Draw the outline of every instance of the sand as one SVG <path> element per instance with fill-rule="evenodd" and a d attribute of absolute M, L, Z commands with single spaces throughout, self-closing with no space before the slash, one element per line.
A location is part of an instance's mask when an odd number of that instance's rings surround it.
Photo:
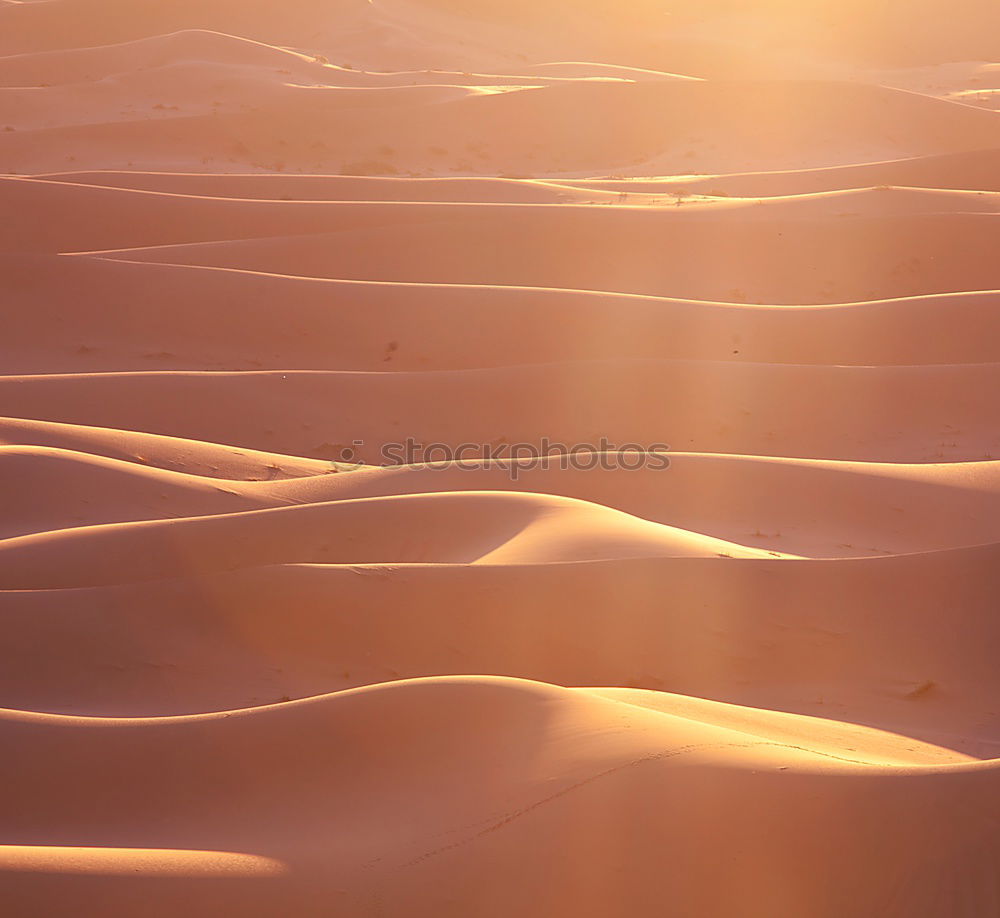
<path fill-rule="evenodd" d="M 638 918 L 1000 918 L 1000 259 L 1000 9 L 992 0 L 677 2 L 438 0 L 204 0 L 142 5 L 115 0 L 5 0 L 0 6 L 0 300 L 0 912 L 7 918 L 329 918 Z"/>

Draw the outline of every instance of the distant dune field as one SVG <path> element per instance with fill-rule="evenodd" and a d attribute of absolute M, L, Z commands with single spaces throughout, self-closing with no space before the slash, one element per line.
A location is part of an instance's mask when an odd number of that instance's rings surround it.
<path fill-rule="evenodd" d="M 0 744 L 0 914 L 20 918 L 1000 918 L 1000 43 L 1000 7 L 993 0 L 632 2 L 541 0 L 174 0 L 0 0 Z"/>

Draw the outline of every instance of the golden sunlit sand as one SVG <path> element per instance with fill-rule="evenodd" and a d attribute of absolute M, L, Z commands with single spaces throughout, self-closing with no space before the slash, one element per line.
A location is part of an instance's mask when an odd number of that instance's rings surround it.
<path fill-rule="evenodd" d="M 1000 918 L 1000 50 L 1000 6 L 993 1 L 733 0 L 290 0 L 282 5 L 221 0 L 6 0 L 0 3 L 0 296 L 0 913 L 5 918 L 639 918 Z"/>

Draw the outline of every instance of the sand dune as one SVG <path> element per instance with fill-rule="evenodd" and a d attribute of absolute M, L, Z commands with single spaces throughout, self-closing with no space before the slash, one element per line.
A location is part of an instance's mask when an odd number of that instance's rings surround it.
<path fill-rule="evenodd" d="M 470 177 L 407 178 L 396 176 L 362 176 L 273 173 L 228 173 L 126 172 L 107 170 L 92 172 L 66 172 L 35 176 L 39 180 L 200 196 L 273 200 L 308 200 L 313 201 L 374 200 L 439 202 L 552 203 L 576 201 L 590 203 L 606 200 L 608 195 L 617 197 L 617 191 L 606 192 L 597 182 L 594 189 L 567 179 L 536 180 L 478 176 Z"/>
<path fill-rule="evenodd" d="M 964 217 L 975 230 L 974 218 L 998 213 L 998 193 L 892 188 L 740 199 L 631 194 L 603 191 L 582 191 L 555 183 L 462 180 L 376 182 L 372 201 L 366 200 L 373 180 L 345 180 L 343 200 L 272 201 L 147 191 L 17 178 L 0 179 L 0 193 L 8 207 L 39 209 L 50 219 L 19 233 L 9 227 L 4 237 L 6 249 L 66 252 L 83 249 L 87 241 L 107 250 L 126 239 L 147 245 L 174 246 L 173 255 L 186 256 L 190 244 L 212 242 L 214 249 L 239 239 L 379 229 L 392 241 L 392 232 L 411 226 L 461 224 L 466 233 L 509 233 L 529 221 L 570 239 L 583 232 L 582 246 L 595 230 L 622 236 L 648 252 L 652 239 L 639 246 L 638 235 L 652 232 L 667 242 L 680 230 L 687 234 L 711 227 L 719 237 L 712 255 L 723 261 L 733 258 L 726 251 L 734 240 L 715 226 L 722 222 L 730 232 L 748 232 L 747 222 L 766 224 L 778 236 L 796 230 L 855 254 L 842 237 L 845 222 L 853 233 L 890 236 L 902 217 L 936 217 L 944 226 Z M 395 189 L 401 184 L 414 198 L 400 202 Z M 768 239 L 774 257 L 782 255 L 777 239 Z M 619 206 L 578 208 L 565 205 L 599 203 Z M 901 244 L 901 240 L 875 238 L 881 245 Z M 287 269 L 283 273 L 308 273 L 308 269 Z M 800 226 L 811 219 L 818 226 Z"/>
<path fill-rule="evenodd" d="M 296 371 L 91 373 L 0 377 L 0 415 L 145 432 L 315 458 L 390 463 L 409 438 L 422 445 L 440 444 L 469 456 L 506 444 L 593 444 L 602 437 L 619 447 L 664 444 L 678 450 L 879 461 L 983 460 L 999 454 L 995 390 L 1000 381 L 1000 364 L 900 367 L 833 367 L 698 361 L 609 360 L 477 370 L 412 373 L 367 373 Z M 197 414 L 185 409 L 192 403 L 200 405 Z"/>
<path fill-rule="evenodd" d="M 29 533 L 97 523 L 192 516 L 242 510 L 272 504 L 234 493 L 228 485 L 215 480 L 65 450 L 34 446 L 0 446 L 0 487 L 6 512 L 0 528 L 0 539 Z M 92 496 L 106 491 L 111 499 L 95 503 Z"/>
<path fill-rule="evenodd" d="M 296 10 L 273 10 L 253 11 L 226 0 L 215 0 L 210 4 L 198 4 L 185 0 L 168 8 L 139 8 L 113 0 L 88 0 L 82 5 L 59 1 L 42 7 L 11 2 L 2 10 L 3 20 L 10 28 L 5 45 L 13 53 L 30 53 L 42 50 L 83 48 L 127 41 L 162 33 L 193 29 L 212 29 L 213 24 L 219 27 L 217 31 L 246 35 L 248 31 L 240 26 L 253 23 L 255 18 L 275 24 L 279 21 L 300 23 L 314 17 L 319 4 L 311 1 L 296 3 Z M 355 0 L 343 0 L 335 5 L 333 18 L 340 18 L 364 9 L 364 4 Z"/>
<path fill-rule="evenodd" d="M 8 637 L 0 679 L 10 704 L 30 710 L 130 714 L 172 714 L 250 706 L 394 679 L 444 673 L 504 673 L 568 685 L 635 686 L 868 724 L 984 757 L 995 756 L 1000 727 L 992 700 L 996 690 L 995 546 L 918 555 L 833 561 L 752 561 L 717 558 L 638 559 L 581 564 L 364 566 L 284 565 L 190 578 L 85 589 L 0 592 Z"/>
<path fill-rule="evenodd" d="M 744 196 L 825 192 L 839 189 L 887 186 L 904 186 L 947 189 L 1000 191 L 997 167 L 1000 157 L 1000 150 L 987 149 L 965 153 L 944 154 L 818 169 L 706 176 L 686 176 L 650 182 L 639 180 L 625 184 L 597 180 L 598 187 L 661 193 L 679 189 L 694 193 L 709 193 L 715 191 Z M 584 187 L 589 187 L 594 181 L 584 181 Z"/>
<path fill-rule="evenodd" d="M 359 70 L 326 62 L 323 57 L 301 53 L 217 31 L 190 29 L 145 37 L 121 43 L 0 57 L 0 87 L 44 87 L 94 81 L 125 74 L 132 75 L 176 66 L 179 62 L 203 63 L 210 61 L 228 72 L 258 70 L 319 86 L 394 86 L 427 84 L 448 85 L 547 85 L 554 82 L 582 80 L 690 80 L 695 78 L 673 73 L 593 62 L 553 62 L 518 66 L 510 73 L 471 73 L 467 71 L 418 70 L 398 71 Z M 170 84 L 169 72 L 159 73 L 158 92 Z"/>
<path fill-rule="evenodd" d="M 320 78 L 325 73 L 324 66 L 313 58 L 223 32 L 204 30 L 184 30 L 170 33 L 154 35 L 119 44 L 67 48 L 45 52 L 16 54 L 0 57 L 0 85 L 8 87 L 38 87 L 98 81 L 121 74 L 133 74 L 174 65 L 185 60 L 206 62 L 220 57 L 229 67 L 276 68 L 294 68 L 293 75 Z"/>
<path fill-rule="evenodd" d="M 7 372 L 23 374 L 140 370 L 347 369 L 382 372 L 472 368 L 556 361 L 571 353 L 576 359 L 665 358 L 770 363 L 857 365 L 900 365 L 982 363 L 1000 360 L 997 292 L 959 293 L 817 308 L 716 303 L 555 289 L 403 284 L 310 279 L 227 270 L 51 256 L 0 258 L 10 306 L 0 350 Z M 74 289 L 74 311 L 62 310 L 62 293 L 69 284 Z M 209 295 L 218 307 L 206 316 L 199 297 Z"/>
<path fill-rule="evenodd" d="M 277 479 L 322 474 L 336 469 L 337 463 L 240 448 L 202 441 L 193 441 L 140 432 L 12 418 L 0 418 L 0 445 L 49 447 L 58 450 L 73 450 L 92 455 L 210 478 L 241 480 Z"/>
<path fill-rule="evenodd" d="M 668 474 L 661 463 L 636 470 L 636 456 L 600 455 L 574 469 L 554 455 L 541 468 L 503 459 L 366 468 L 304 478 L 238 482 L 213 479 L 65 450 L 29 446 L 0 446 L 0 495 L 6 508 L 0 539 L 97 524 L 171 519 L 328 502 L 447 492 L 524 492 L 534 501 L 544 494 L 585 501 L 651 521 L 782 554 L 816 557 L 853 557 L 934 550 L 1000 541 L 996 504 L 1000 499 L 1000 464 L 993 462 L 933 465 L 876 464 L 673 453 Z M 96 504 L 89 495 L 105 492 L 113 496 Z M 561 541 L 555 529 L 544 537 L 554 545 Z M 655 535 L 656 529 L 632 524 L 631 529 Z M 553 511 L 576 512 L 568 505 L 553 504 Z M 715 554 L 732 553 L 729 546 L 719 545 Z M 451 560 L 445 557 L 412 560 Z"/>
<path fill-rule="evenodd" d="M 347 54 L 352 60 L 413 61 L 523 60 L 531 52 L 562 50 L 570 60 L 586 51 L 605 61 L 624 56 L 637 66 L 671 70 L 666 61 L 719 74 L 802 67 L 818 55 L 839 62 L 910 66 L 958 60 L 986 60 L 992 57 L 991 31 L 998 25 L 997 10 L 990 0 L 964 0 L 960 12 L 939 0 L 922 0 L 906 12 L 934 27 L 901 31 L 886 12 L 860 0 L 795 7 L 778 0 L 740 14 L 728 0 L 673 7 L 669 19 L 658 4 L 644 0 L 624 16 L 607 0 L 589 0 L 569 19 L 562 3 L 551 8 L 529 3 L 457 3 L 452 0 L 367 4 L 357 0 L 340 0 L 335 4 L 299 0 L 289 8 L 251 7 L 225 0 L 194 4 L 188 0 L 165 7 L 135 7 L 116 0 L 89 0 L 85 3 L 56 0 L 44 4 L 8 2 L 0 10 L 5 40 L 0 46 L 0 54 L 105 44 L 185 29 L 220 30 L 282 45 L 318 48 L 330 54 Z"/>
<path fill-rule="evenodd" d="M 321 201 L 411 200 L 419 203 L 594 204 L 684 208 L 685 216 L 708 214 L 736 219 L 919 214 L 959 212 L 966 213 L 997 213 L 998 193 L 988 191 L 889 186 L 842 189 L 836 191 L 764 196 L 734 196 L 718 190 L 701 195 L 660 185 L 658 191 L 629 190 L 630 182 L 607 182 L 621 190 L 601 187 L 602 183 L 569 180 L 420 178 L 290 176 L 274 175 L 266 178 L 289 179 L 286 183 L 266 181 L 256 174 L 226 176 L 238 181 L 227 183 L 207 174 L 155 173 L 65 173 L 43 178 L 81 184 L 175 193 L 203 197 L 218 197 L 223 189 L 233 192 L 236 198 L 272 199 L 285 190 L 296 192 L 296 196 L 281 195 L 282 200 Z M 214 185 L 214 195 L 199 194 Z"/>
<path fill-rule="evenodd" d="M 391 895 L 426 899 L 450 915 L 472 908 L 489 915 L 533 901 L 550 869 L 546 858 L 514 887 L 472 867 L 473 887 L 441 887 L 441 878 L 468 871 L 484 847 L 493 863 L 511 862 L 528 836 L 558 839 L 571 827 L 654 803 L 674 813 L 669 832 L 654 830 L 658 843 L 674 852 L 667 873 L 676 896 L 694 908 L 722 911 L 736 903 L 735 892 L 691 872 L 700 851 L 719 850 L 720 840 L 699 824 L 697 813 L 712 802 L 752 798 L 738 810 L 722 848 L 758 892 L 756 915 L 808 895 L 819 885 L 832 856 L 839 863 L 865 833 L 889 834 L 916 822 L 905 789 L 919 786 L 926 797 L 921 819 L 932 813 L 948 839 L 966 839 L 957 849 L 978 899 L 988 895 L 988 859 L 975 845 L 984 837 L 971 802 L 991 795 L 996 767 L 948 761 L 914 766 L 922 751 L 888 756 L 883 743 L 867 753 L 863 730 L 851 751 L 835 740 L 818 750 L 746 732 L 564 689 L 502 679 L 439 679 L 371 689 L 274 708 L 192 718 L 122 722 L 21 714 L 4 718 L 3 732 L 50 765 L 44 770 L 4 775 L 24 801 L 38 785 L 55 785 L 63 760 L 75 760 L 83 793 L 55 792 L 41 809 L 14 808 L 9 818 L 14 827 L 49 826 L 67 844 L 84 834 L 107 843 L 113 836 L 139 842 L 149 821 L 162 825 L 160 836 L 178 848 L 241 841 L 308 878 L 290 900 L 306 914 L 321 913 L 305 903 L 320 890 L 351 910 L 387 902 L 382 877 L 401 870 L 405 878 Z M 571 904 L 583 914 L 598 914 L 620 898 L 641 905 L 633 880 L 650 867 L 648 847 L 629 844 L 623 822 L 618 830 L 559 853 L 560 874 L 573 876 Z M 896 853 L 892 871 L 859 871 L 881 901 L 895 900 L 923 915 L 930 879 L 913 885 L 901 897 L 889 877 L 924 850 L 920 833 L 907 833 L 914 841 Z M 247 914 L 266 914 L 287 890 L 281 882 L 231 881 L 214 896 Z M 788 847 L 816 837 L 806 828 L 817 817 L 828 825 L 822 843 L 812 842 L 797 895 L 784 888 L 773 871 Z M 772 846 L 754 851 L 744 844 L 776 795 L 798 802 L 782 819 L 770 818 Z M 594 885 L 583 878 L 594 847 L 626 868 L 613 885 Z M 344 866 L 332 874 L 319 871 L 308 844 L 345 852 Z M 521 737 L 536 734 L 560 736 L 557 747 L 545 742 L 527 759 L 518 748 Z M 391 815 L 392 833 L 360 831 L 373 808 Z M 101 818 L 112 798 L 126 807 L 130 818 L 112 829 Z M 488 742 L 471 746 L 462 740 L 467 730 L 486 719 L 493 725 Z M 444 778 L 446 762 L 475 777 L 474 790 Z M 392 728 L 395 756 L 387 760 L 384 740 L 369 729 L 373 721 Z M 13 895 L 38 894 L 38 883 L 14 874 Z M 345 769 L 339 752 L 346 742 L 366 768 Z M 746 764 L 737 770 L 723 764 L 731 750 L 740 750 Z M 221 783 L 228 789 L 208 800 L 197 789 Z M 304 754 L 291 760 L 280 752 L 293 740 Z M 238 766 L 249 759 L 266 767 L 250 774 Z M 421 801 L 429 797 L 438 802 L 431 815 Z M 238 833 L 218 830 L 225 824 L 240 826 Z M 830 908 L 841 907 L 840 895 L 831 895 Z M 155 776 L 157 794 L 147 792 Z"/>
<path fill-rule="evenodd" d="M 996 613 L 1000 553 L 1000 108 L 994 0 L 677 2 L 586 0 L 292 0 L 282 5 L 209 0 L 137 5 L 116 0 L 0 0 L 0 511 L 0 911 L 14 918 L 510 917 L 543 918 L 998 918 L 1000 897 L 1000 627 Z"/>
<path fill-rule="evenodd" d="M 196 577 L 215 571 L 280 563 L 386 564 L 415 563 L 516 564 L 596 560 L 619 557 L 781 557 L 781 552 L 754 549 L 634 518 L 622 512 L 567 498 L 492 492 L 457 492 L 351 500 L 186 519 L 90 526 L 0 540 L 0 589 L 15 590 L 79 587 L 188 575 Z"/>
<path fill-rule="evenodd" d="M 993 520 L 993 506 L 1000 488 L 1000 469 L 992 462 L 932 465 L 895 465 L 672 453 L 669 474 L 651 464 L 646 469 L 561 468 L 554 459 L 547 468 L 517 469 L 517 480 L 511 481 L 510 462 L 496 460 L 473 463 L 364 469 L 336 476 L 242 485 L 239 492 L 257 496 L 267 493 L 271 499 L 318 500 L 330 495 L 339 499 L 469 488 L 519 490 L 575 497 L 616 508 L 635 515 L 759 547 L 798 555 L 844 557 L 948 548 L 995 541 L 1000 532 Z"/>
<path fill-rule="evenodd" d="M 575 81 L 505 92 L 459 85 L 341 88 L 277 82 L 273 71 L 234 74 L 205 64 L 175 64 L 163 75 L 138 72 L 99 84 L 0 90 L 12 100 L 11 129 L 0 133 L 0 168 L 8 172 L 48 172 L 84 168 L 151 168 L 169 171 L 180 162 L 199 162 L 212 171 L 227 171 L 239 164 L 259 170 L 385 174 L 570 174 L 598 170 L 647 175 L 673 172 L 793 169 L 992 148 L 1000 145 L 1000 124 L 994 111 L 878 86 L 814 81 Z M 66 111 L 74 97 L 95 114 L 89 124 L 64 117 L 55 127 L 44 111 L 47 97 L 54 111 Z M 215 107 L 205 87 L 231 101 Z M 151 79 L 162 93 L 151 103 Z M 203 87 L 196 107 L 188 98 Z"/>
<path fill-rule="evenodd" d="M 226 267 L 305 276 L 410 282 L 560 287 L 699 299 L 787 304 L 848 302 L 975 290 L 1000 290 L 1000 270 L 993 255 L 1000 237 L 1000 221 L 994 213 L 952 213 L 894 216 L 729 220 L 722 214 L 684 212 L 670 209 L 625 211 L 615 208 L 581 208 L 579 215 L 560 208 L 499 208 L 489 205 L 365 204 L 366 219 L 381 224 L 327 234 L 126 249 L 102 254 L 127 260 Z M 340 204 L 343 220 L 362 205 Z M 502 244 L 509 255 L 498 259 L 496 253 Z"/>
<path fill-rule="evenodd" d="M 1000 191 L 997 169 L 1000 150 L 980 150 L 966 153 L 940 154 L 856 165 L 774 172 L 668 176 L 655 178 L 607 178 L 499 179 L 486 177 L 408 178 L 388 176 L 337 176 L 276 173 L 225 174 L 118 171 L 64 172 L 37 176 L 48 180 L 189 194 L 274 199 L 331 200 L 514 200 L 517 193 L 543 201 L 544 189 L 552 184 L 566 190 L 626 192 L 628 202 L 635 195 L 731 195 L 749 197 L 815 193 L 845 189 L 891 186 L 942 189 Z M 469 196 L 458 198 L 459 192 Z"/>

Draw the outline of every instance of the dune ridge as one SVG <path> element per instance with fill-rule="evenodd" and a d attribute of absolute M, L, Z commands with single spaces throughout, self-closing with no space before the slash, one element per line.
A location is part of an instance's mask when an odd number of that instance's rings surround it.
<path fill-rule="evenodd" d="M 279 916 L 609 918 L 1000 918 L 1000 623 L 995 612 L 1000 568 L 1000 121 L 997 5 L 988 0 L 683 2 L 420 0 L 126 3 L 121 0 L 5 0 L 0 14 L 0 506 L 0 911 L 12 918 L 275 918 Z"/>
<path fill-rule="evenodd" d="M 1 348 L 8 374 L 55 374 L 86 369 L 103 372 L 169 368 L 181 370 L 310 369 L 377 371 L 455 370 L 555 362 L 571 353 L 575 359 L 670 358 L 762 363 L 882 366 L 990 363 L 1000 358 L 997 342 L 997 291 L 961 292 L 876 301 L 802 306 L 688 300 L 570 289 L 361 281 L 297 277 L 231 269 L 42 255 L 1 258 L 11 307 Z M 59 293 L 67 283 L 78 286 L 74 311 L 61 314 Z M 211 317 L 198 307 L 198 295 L 204 293 L 219 303 Z M 270 307 L 276 298 L 285 304 L 279 315 Z"/>
<path fill-rule="evenodd" d="M 338 811 L 341 826 L 363 820 L 373 807 L 393 807 L 396 816 L 389 855 L 378 833 L 349 848 L 344 866 L 381 873 L 402 870 L 407 879 L 396 895 L 416 892 L 448 907 L 448 893 L 433 894 L 423 885 L 460 868 L 470 850 L 487 845 L 493 857 L 509 860 L 525 832 L 562 833 L 565 819 L 593 817 L 625 802 L 634 783 L 675 812 L 674 824 L 696 834 L 690 852 L 706 842 L 694 828 L 697 809 L 711 798 L 734 799 L 756 787 L 758 803 L 733 820 L 734 850 L 778 787 L 801 803 L 782 820 L 783 829 L 799 841 L 812 816 L 826 819 L 833 841 L 857 839 L 858 825 L 833 816 L 836 806 L 853 812 L 863 773 L 881 789 L 880 802 L 862 830 L 908 818 L 902 787 L 917 785 L 948 836 L 961 835 L 963 809 L 996 782 L 996 766 L 986 763 L 913 764 L 917 749 L 892 762 L 881 743 L 872 761 L 863 746 L 864 731 L 855 728 L 851 750 L 813 748 L 714 724 L 710 715 L 699 721 L 583 692 L 506 679 L 460 678 L 396 683 L 245 712 L 123 722 L 25 714 L 3 717 L 2 730 L 25 745 L 46 750 L 48 762 L 70 754 L 78 763 L 89 803 L 74 806 L 71 821 L 58 817 L 62 838 L 92 828 L 112 785 L 117 799 L 131 802 L 131 819 L 118 829 L 138 840 L 147 819 L 166 822 L 160 835 L 180 846 L 185 840 L 227 838 L 211 827 L 220 817 L 239 826 L 239 838 L 255 842 L 278 859 L 296 857 L 307 825 L 312 843 L 324 840 L 343 851 L 325 818 Z M 216 783 L 234 756 L 261 758 L 271 764 L 266 782 L 247 773 L 208 809 L 184 805 L 193 781 Z M 545 727 L 561 736 L 558 762 L 544 779 L 507 739 Z M 679 895 L 696 907 L 721 908 L 734 903 L 733 892 L 713 892 L 678 868 L 691 857 L 674 845 L 677 855 L 670 873 Z M 146 794 L 141 769 L 110 771 L 100 765 L 111 748 L 114 760 L 140 764 L 166 754 L 179 766 L 155 797 Z M 374 718 L 391 725 L 397 742 L 419 757 L 400 785 L 398 767 L 380 757 L 382 743 L 366 726 Z M 460 784 L 443 785 L 436 763 L 456 758 L 481 777 L 472 795 Z M 337 724 L 334 733 L 374 767 L 346 772 L 330 732 L 308 728 L 316 720 Z M 570 901 L 590 915 L 619 895 L 629 896 L 631 869 L 587 910 L 582 896 L 601 889 L 574 889 Z M 412 829 L 428 820 L 417 800 L 427 793 L 447 802 L 434 821 L 438 839 L 423 841 Z M 278 890 L 232 882 L 226 892 L 242 911 L 256 891 L 268 901 Z M 782 851 L 780 847 L 737 856 L 738 870 L 760 870 Z M 494 723 L 488 744 L 463 744 L 462 733 L 485 715 Z M 531 901 L 533 891 L 506 892 L 487 881 L 475 901 L 497 894 L 505 905 Z M 63 793 L 52 798 L 47 811 L 30 811 L 30 826 L 52 819 L 73 796 Z M 294 736 L 311 753 L 291 761 L 273 755 Z M 815 871 L 837 849 L 824 840 L 807 860 Z M 719 758 L 737 748 L 747 762 L 743 768 L 717 767 Z M 766 905 L 796 897 L 794 892 L 763 886 Z M 966 865 L 982 886 L 988 861 L 981 856 Z M 344 905 L 364 908 L 365 896 L 341 889 Z M 314 792 L 332 784 L 338 792 L 319 803 Z M 301 828 L 293 836 L 281 829 L 291 816 Z M 643 849 L 630 845 L 617 855 L 638 856 Z M 419 742 L 426 731 L 438 740 L 431 748 Z M 247 800 L 255 800 L 252 815 L 239 817 Z M 218 742 L 223 736 L 230 752 L 220 757 Z M 10 815 L 15 826 L 25 819 L 20 809 Z M 306 860 L 300 868 L 308 875 L 318 866 Z M 31 886 L 24 881 L 13 888 L 15 896 Z M 46 780 L 44 771 L 19 784 Z M 891 885 L 876 889 L 889 902 Z M 700 765 L 694 783 L 688 761 Z M 901 770 L 902 784 L 889 776 Z"/>

